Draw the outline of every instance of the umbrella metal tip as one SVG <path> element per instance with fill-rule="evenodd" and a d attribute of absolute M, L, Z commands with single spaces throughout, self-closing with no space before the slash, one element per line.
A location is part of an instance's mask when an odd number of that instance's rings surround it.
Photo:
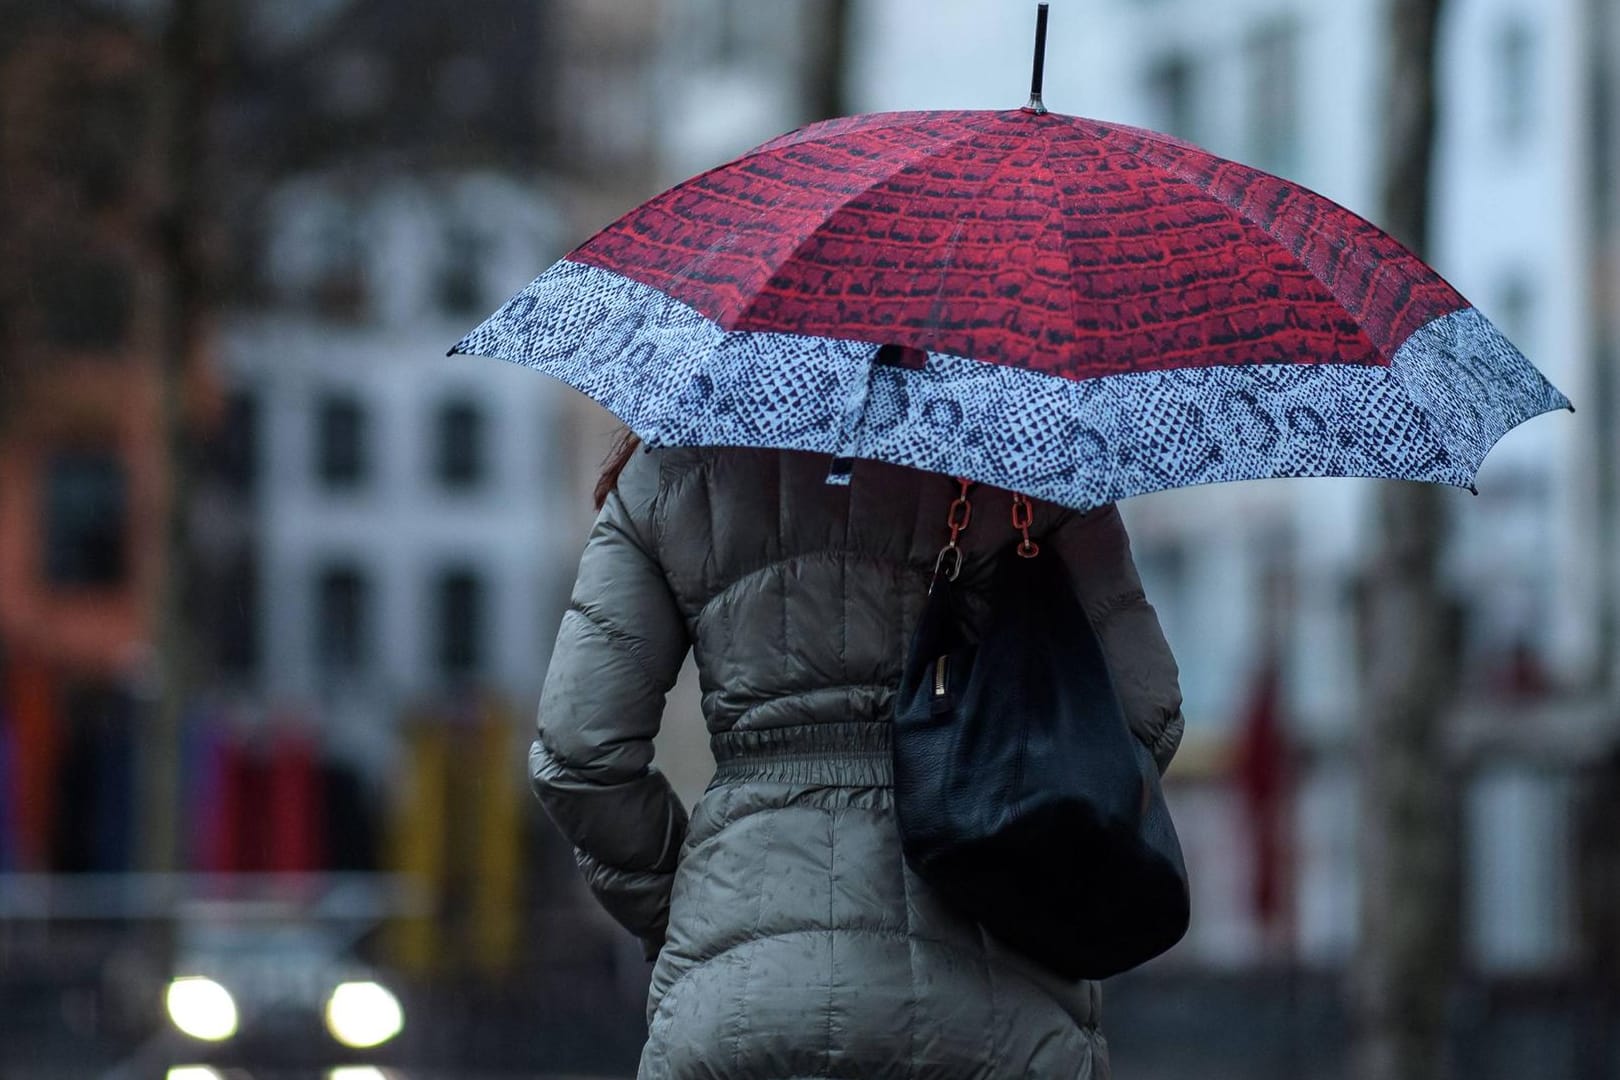
<path fill-rule="evenodd" d="M 1022 111 L 1039 115 L 1048 111 L 1042 100 L 1049 7 L 1047 3 L 1041 3 L 1038 7 L 1030 101 L 1024 106 Z"/>

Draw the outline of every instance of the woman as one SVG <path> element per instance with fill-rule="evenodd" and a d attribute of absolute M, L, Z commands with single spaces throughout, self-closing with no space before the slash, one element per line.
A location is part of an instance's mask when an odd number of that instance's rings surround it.
<path fill-rule="evenodd" d="M 921 611 L 957 484 L 945 477 L 859 460 L 847 487 L 827 484 L 828 456 L 737 448 L 641 451 L 626 437 L 603 474 L 596 521 L 545 683 L 530 766 L 540 801 L 575 846 L 578 862 L 597 898 L 655 957 L 640 1078 L 1101 1078 L 1109 1075 L 1095 983 L 1066 983 L 997 944 L 947 908 L 905 867 L 894 814 L 889 756 L 892 701 L 908 639 Z M 1121 520 L 1113 506 L 1083 514 L 1038 504 L 1032 534 L 1065 564 L 1102 640 L 1133 731 L 1167 767 L 1183 731 L 1176 666 L 1133 566 Z M 717 773 L 690 818 L 650 759 L 664 703 L 689 646 L 694 650 Z M 970 619 L 983 616 L 992 557 L 1013 539 L 1010 493 L 977 487 L 960 580 Z"/>

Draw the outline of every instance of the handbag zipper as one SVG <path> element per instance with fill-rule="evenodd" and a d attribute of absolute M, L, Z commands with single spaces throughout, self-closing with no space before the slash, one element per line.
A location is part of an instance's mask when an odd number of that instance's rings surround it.
<path fill-rule="evenodd" d="M 946 681 L 948 656 L 942 655 L 936 660 L 934 686 L 934 697 L 943 697 L 946 693 Z"/>

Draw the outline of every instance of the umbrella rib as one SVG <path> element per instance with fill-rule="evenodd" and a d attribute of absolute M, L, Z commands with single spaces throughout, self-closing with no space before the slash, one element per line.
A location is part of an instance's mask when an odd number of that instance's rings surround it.
<path fill-rule="evenodd" d="M 1316 280 L 1336 304 L 1359 323 L 1359 315 L 1345 304 L 1335 286 L 1324 278 L 1314 266 L 1294 252 L 1284 236 L 1276 231 L 1276 222 L 1284 219 L 1280 216 L 1271 222 L 1259 220 L 1244 206 L 1213 191 L 1201 181 L 1190 165 L 1172 155 L 1148 154 L 1141 148 L 1108 141 L 1110 148 L 1138 159 L 1172 179 L 1186 185 L 1201 195 L 1203 200 L 1258 231 L 1295 258 L 1296 263 Z M 1320 199 L 1365 225 L 1369 229 L 1381 232 L 1378 227 L 1364 217 L 1328 198 L 1276 175 L 1238 162 L 1231 163 L 1247 171 L 1289 185 Z M 1120 125 L 1112 125 L 1116 130 L 1139 136 L 1161 148 L 1173 150 L 1191 150 L 1208 155 L 1208 151 L 1152 131 Z M 1293 213 L 1287 219 L 1302 237 L 1308 235 L 1330 241 L 1334 238 L 1314 218 Z M 1374 347 L 1388 361 L 1394 357 Z M 1355 237 L 1345 247 L 1355 248 Z M 1374 271 L 1386 264 L 1381 259 Z"/>
<path fill-rule="evenodd" d="M 924 119 L 948 117 L 961 124 L 959 115 L 948 110 L 911 110 L 833 118 L 809 124 L 760 144 L 736 158 L 717 167 L 725 168 L 758 155 L 786 149 L 811 141 L 838 137 L 846 134 L 874 132 L 906 127 Z M 850 124 L 845 130 L 829 136 L 813 129 L 831 125 L 842 119 L 872 121 L 864 124 Z"/>
<path fill-rule="evenodd" d="M 1068 230 L 1069 216 L 1067 196 L 1059 179 L 1050 164 L 1051 141 L 1048 137 L 1043 144 L 1042 167 L 1052 182 L 1057 204 L 1060 239 L 1063 254 L 1070 271 L 1066 290 L 1070 308 L 1070 325 L 1075 328 L 1075 351 L 1079 352 L 1079 315 L 1078 292 L 1075 285 L 1074 247 Z"/>
<path fill-rule="evenodd" d="M 953 230 L 940 271 L 941 276 L 929 317 L 929 329 L 937 329 L 938 321 L 945 316 L 948 299 L 945 294 L 948 273 L 952 268 L 959 248 L 958 243 L 963 230 L 963 222 L 959 218 Z M 1005 150 L 1001 157 L 993 166 L 990 173 L 979 185 L 976 190 L 981 196 L 988 189 L 992 189 L 1005 174 L 1010 161 L 1017 155 L 1020 147 L 1014 146 Z M 1046 157 L 1046 146 L 1042 144 L 1042 160 L 1044 168 Z M 950 145 L 953 147 L 966 140 L 958 140 Z M 973 220 L 979 220 L 975 212 Z M 984 131 L 977 134 L 990 134 Z"/>
<path fill-rule="evenodd" d="M 771 270 L 765 282 L 765 287 L 774 279 L 782 267 L 794 261 L 817 237 L 825 223 L 853 203 L 906 170 L 956 147 L 982 133 L 963 125 L 955 136 L 864 185 L 841 199 L 829 210 L 819 215 L 815 224 Z M 749 315 L 761 294 L 757 291 L 748 304 L 738 311 L 732 322 L 734 327 Z"/>
<path fill-rule="evenodd" d="M 714 174 L 735 168 L 741 162 L 797 146 L 813 137 L 795 138 L 818 124 L 810 124 L 761 144 L 747 151 L 738 157 L 715 165 L 699 172 L 671 188 L 671 192 L 690 186 Z M 862 132 L 886 130 L 903 126 L 921 117 L 950 115 L 944 112 L 911 111 L 871 115 L 882 118 L 882 122 L 862 126 L 854 129 Z M 616 219 L 604 225 L 569 253 L 569 257 L 590 246 L 598 239 L 616 227 L 622 219 Z M 825 124 L 834 122 L 829 120 L 818 123 Z"/>

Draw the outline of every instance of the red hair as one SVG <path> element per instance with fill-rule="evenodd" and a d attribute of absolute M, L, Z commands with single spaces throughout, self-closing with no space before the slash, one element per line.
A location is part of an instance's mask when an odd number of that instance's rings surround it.
<path fill-rule="evenodd" d="M 604 504 L 608 495 L 616 486 L 622 471 L 641 444 L 640 438 L 626 426 L 618 435 L 613 446 L 604 460 L 602 471 L 594 488 L 593 495 L 595 508 L 600 510 Z"/>

